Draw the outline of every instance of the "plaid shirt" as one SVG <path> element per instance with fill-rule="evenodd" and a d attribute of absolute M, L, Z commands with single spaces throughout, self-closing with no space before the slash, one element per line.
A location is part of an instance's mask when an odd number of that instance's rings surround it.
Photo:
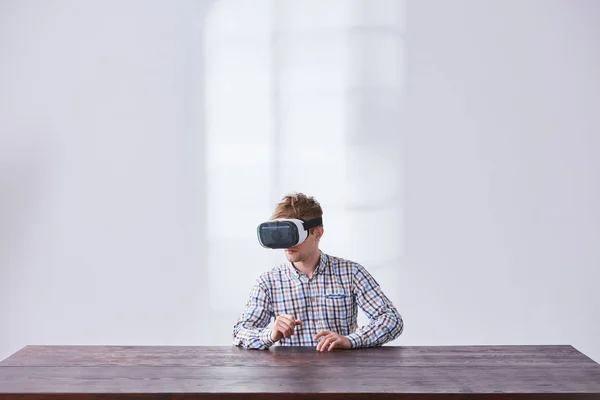
<path fill-rule="evenodd" d="M 253 349 L 266 349 L 275 344 L 271 338 L 272 326 L 276 315 L 289 314 L 302 321 L 302 325 L 296 326 L 293 337 L 280 339 L 277 344 L 283 346 L 316 346 L 317 342 L 313 338 L 321 330 L 333 331 L 348 338 L 353 348 L 380 346 L 396 338 L 402 333 L 404 325 L 401 315 L 382 291 L 379 285 L 366 269 L 357 263 L 321 253 L 320 263 L 310 278 L 298 270 L 289 262 L 278 266 L 260 276 L 255 282 L 245 309 L 234 326 L 233 333 L 233 345 Z M 365 312 L 371 322 L 363 327 L 357 327 L 358 306 Z"/>

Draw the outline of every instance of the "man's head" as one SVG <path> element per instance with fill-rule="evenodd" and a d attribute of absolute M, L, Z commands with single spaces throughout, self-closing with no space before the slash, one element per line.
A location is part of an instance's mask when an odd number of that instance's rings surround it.
<path fill-rule="evenodd" d="M 323 213 L 320 205 L 317 200 L 302 193 L 295 193 L 284 196 L 278 204 L 270 220 L 281 218 L 288 218 L 301 219 L 305 221 L 321 217 Z M 296 246 L 286 249 L 285 253 L 287 258 L 291 262 L 301 262 L 310 259 L 315 253 L 319 251 L 319 242 L 324 232 L 323 225 L 309 229 L 309 234 L 304 242 Z"/>

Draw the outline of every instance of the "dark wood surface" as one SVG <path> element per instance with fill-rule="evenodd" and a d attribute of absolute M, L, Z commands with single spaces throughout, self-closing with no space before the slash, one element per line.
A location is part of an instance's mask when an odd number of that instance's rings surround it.
<path fill-rule="evenodd" d="M 485 346 L 399 347 L 385 346 L 380 348 L 353 350 L 337 350 L 330 353 L 319 353 L 314 348 L 294 347 L 274 347 L 266 351 L 224 347 L 112 346 L 27 346 L 0 363 L 0 400 L 67 398 L 74 399 L 143 398 L 164 400 L 179 398 L 222 398 L 230 396 L 249 398 L 428 398 L 561 399 L 600 399 L 600 366 L 571 346 Z"/>

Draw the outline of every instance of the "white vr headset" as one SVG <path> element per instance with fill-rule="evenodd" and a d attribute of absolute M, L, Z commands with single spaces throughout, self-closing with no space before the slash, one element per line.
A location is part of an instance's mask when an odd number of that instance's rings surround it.
<path fill-rule="evenodd" d="M 292 247 L 301 244 L 307 239 L 310 229 L 322 225 L 322 216 L 314 219 L 307 221 L 299 219 L 287 219 L 283 218 L 264 222 L 259 225 L 257 229 L 257 234 L 259 242 L 264 248 L 281 249 Z"/>

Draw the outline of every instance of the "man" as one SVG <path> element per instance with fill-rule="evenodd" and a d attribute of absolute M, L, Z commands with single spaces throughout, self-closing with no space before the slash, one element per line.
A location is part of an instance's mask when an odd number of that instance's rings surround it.
<path fill-rule="evenodd" d="M 301 243 L 287 248 L 285 244 L 275 248 L 285 248 L 287 263 L 280 265 L 261 275 L 254 284 L 245 309 L 233 327 L 233 344 L 247 349 L 267 349 L 276 343 L 282 346 L 316 346 L 317 351 L 330 351 L 336 348 L 345 349 L 380 346 L 396 338 L 402 333 L 404 325 L 401 316 L 375 280 L 360 264 L 323 253 L 319 248 L 319 242 L 324 232 L 321 206 L 314 198 L 300 193 L 285 196 L 277 206 L 270 221 L 285 219 L 295 219 L 285 229 L 299 227 L 295 237 Z M 357 326 L 358 306 L 369 317 L 370 323 L 362 327 Z M 261 238 L 259 226 L 259 241 L 266 247 Z M 308 226 L 306 233 L 301 224 Z M 283 236 L 278 233 L 277 241 Z M 274 323 L 269 325 L 273 317 Z"/>

